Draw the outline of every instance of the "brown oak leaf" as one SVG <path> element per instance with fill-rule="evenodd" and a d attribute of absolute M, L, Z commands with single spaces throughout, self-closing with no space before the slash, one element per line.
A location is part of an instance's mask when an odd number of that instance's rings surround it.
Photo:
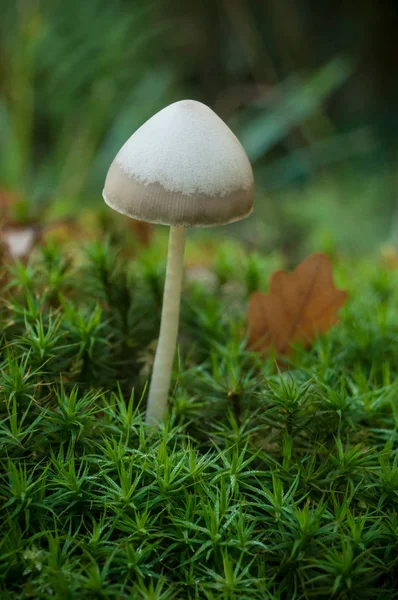
<path fill-rule="evenodd" d="M 269 294 L 256 292 L 251 295 L 248 310 L 248 324 L 249 328 L 248 343 L 249 348 L 266 355 L 272 347 L 279 354 L 287 354 L 293 344 L 299 343 L 308 347 L 315 339 L 317 335 L 325 332 L 338 322 L 337 310 L 344 304 L 348 293 L 337 289 L 334 285 L 332 271 L 328 256 L 322 253 L 315 253 L 304 259 L 291 274 L 281 271 L 275 272 L 271 277 Z"/>

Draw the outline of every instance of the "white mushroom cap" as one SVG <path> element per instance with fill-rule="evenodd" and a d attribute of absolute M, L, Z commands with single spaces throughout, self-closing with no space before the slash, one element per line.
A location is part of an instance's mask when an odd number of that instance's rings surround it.
<path fill-rule="evenodd" d="M 243 148 L 237 138 L 228 127 L 210 108 L 195 100 L 183 100 L 170 105 L 153 116 L 128 139 L 114 159 L 107 174 L 103 195 L 105 202 L 115 210 L 138 220 L 168 225 L 190 227 L 203 227 L 227 224 L 247 217 L 253 211 L 254 181 L 251 166 Z"/>

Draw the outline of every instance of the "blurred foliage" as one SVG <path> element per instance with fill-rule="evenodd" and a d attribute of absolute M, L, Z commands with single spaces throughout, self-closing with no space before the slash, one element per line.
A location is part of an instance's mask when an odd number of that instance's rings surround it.
<path fill-rule="evenodd" d="M 392 1 L 379 10 L 375 0 L 363 0 L 360 7 L 352 0 L 339 6 L 329 0 L 321 5 L 309 0 L 298 5 L 290 0 L 208 0 L 198 3 L 179 0 L 87 1 L 14 0 L 3 3 L 0 35 L 0 187 L 17 195 L 18 201 L 13 204 L 13 216 L 19 220 L 44 219 L 80 213 L 86 208 L 104 210 L 100 197 L 104 176 L 111 160 L 126 138 L 157 110 L 184 97 L 194 97 L 210 105 L 238 134 L 254 165 L 257 184 L 257 211 L 248 223 L 236 230 L 253 244 L 280 247 L 293 258 L 322 242 L 345 251 L 364 252 L 385 238 L 394 239 L 396 224 L 396 191 L 397 83 L 393 76 L 393 34 L 398 20 Z M 344 202 L 344 227 L 337 218 Z M 359 216 L 366 225 L 354 228 Z"/>
<path fill-rule="evenodd" d="M 1 145 L 8 150 L 2 153 L 0 167 L 3 185 L 18 190 L 29 199 L 23 216 L 29 216 L 32 202 L 45 205 L 49 199 L 56 201 L 55 212 L 71 211 L 70 202 L 76 204 L 83 195 L 98 193 L 110 158 L 125 139 L 127 132 L 135 129 L 163 104 L 173 99 L 170 90 L 176 75 L 161 61 L 162 41 L 169 36 L 171 24 L 164 20 L 155 3 L 135 1 L 133 11 L 123 2 L 106 3 L 100 0 L 84 3 L 73 0 L 66 5 L 61 2 L 23 2 L 9 6 L 2 24 L 2 46 Z"/>

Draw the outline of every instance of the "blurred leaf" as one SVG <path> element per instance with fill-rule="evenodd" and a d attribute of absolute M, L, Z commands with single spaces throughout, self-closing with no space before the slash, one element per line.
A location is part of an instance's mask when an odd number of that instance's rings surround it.
<path fill-rule="evenodd" d="M 249 157 L 253 161 L 257 160 L 274 145 L 286 136 L 291 128 L 310 116 L 333 91 L 337 88 L 347 79 L 351 72 L 351 68 L 347 61 L 339 58 L 330 62 L 312 76 L 304 83 L 298 84 L 284 93 L 278 101 L 278 106 L 266 114 L 262 110 L 259 115 L 246 125 L 239 135 L 241 142 Z"/>
<path fill-rule="evenodd" d="M 98 199 L 105 171 L 121 143 L 154 112 L 176 94 L 174 65 L 170 66 L 165 52 L 170 38 L 167 34 L 171 27 L 171 20 L 163 13 L 159 1 L 137 0 L 132 7 L 119 0 L 110 5 L 102 0 L 92 0 L 83 5 L 77 0 L 71 0 L 66 9 L 60 0 L 54 2 L 7 4 L 0 25 L 0 57 L 2 65 L 0 77 L 0 143 L 4 149 L 0 161 L 0 182 L 21 192 L 28 199 L 25 217 L 37 219 L 39 211 L 50 210 L 53 218 L 71 214 L 83 195 L 86 203 L 92 198 Z"/>
<path fill-rule="evenodd" d="M 319 141 L 311 141 L 310 147 L 304 147 L 291 151 L 288 155 L 270 162 L 257 176 L 257 183 L 263 184 L 267 190 L 283 187 L 290 183 L 310 177 L 314 172 L 332 164 L 347 161 L 352 158 L 365 155 L 377 151 L 378 144 L 372 135 L 370 128 L 364 128 L 341 134 L 331 135 Z"/>
<path fill-rule="evenodd" d="M 153 240 L 154 228 L 152 224 L 137 220 L 128 218 L 128 223 L 129 227 L 137 240 L 138 240 L 139 244 L 145 247 L 149 247 Z"/>

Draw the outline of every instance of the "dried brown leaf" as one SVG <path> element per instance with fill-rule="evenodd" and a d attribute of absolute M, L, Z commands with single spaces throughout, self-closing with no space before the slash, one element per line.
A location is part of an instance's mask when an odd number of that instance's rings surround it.
<path fill-rule="evenodd" d="M 0 240 L 6 249 L 8 256 L 12 259 L 24 260 L 30 253 L 39 237 L 39 232 L 36 225 L 27 224 L 19 226 L 13 225 L 7 226 L 0 230 Z"/>
<path fill-rule="evenodd" d="M 16 193 L 6 189 L 0 186 L 0 224 L 9 219 L 13 207 L 20 201 L 20 197 Z"/>
<path fill-rule="evenodd" d="M 248 348 L 267 354 L 272 347 L 279 354 L 287 354 L 292 344 L 299 343 L 307 347 L 313 342 L 318 334 L 326 333 L 339 320 L 336 313 L 346 300 L 347 293 L 338 289 L 334 286 L 332 270 L 328 257 L 322 253 L 315 253 L 306 258 L 291 274 L 281 271 L 275 272 L 271 277 L 269 294 L 257 292 L 251 295 L 248 310 L 248 321 L 249 329 Z"/>
<path fill-rule="evenodd" d="M 134 234 L 140 245 L 147 247 L 151 246 L 153 240 L 154 232 L 154 226 L 150 223 L 139 221 L 134 219 L 128 218 L 128 224 L 130 228 Z"/>
<path fill-rule="evenodd" d="M 383 266 L 390 270 L 394 270 L 398 268 L 398 254 L 397 247 L 391 244 L 381 248 L 381 255 Z"/>
<path fill-rule="evenodd" d="M 3 252 L 10 260 L 19 260 L 24 261 L 28 259 L 30 254 L 38 243 L 43 240 L 48 233 L 58 229 L 68 228 L 69 234 L 74 223 L 72 219 L 66 218 L 53 221 L 46 224 L 41 224 L 34 222 L 19 223 L 14 221 L 10 221 L 0 228 L 0 246 L 2 246 Z"/>

